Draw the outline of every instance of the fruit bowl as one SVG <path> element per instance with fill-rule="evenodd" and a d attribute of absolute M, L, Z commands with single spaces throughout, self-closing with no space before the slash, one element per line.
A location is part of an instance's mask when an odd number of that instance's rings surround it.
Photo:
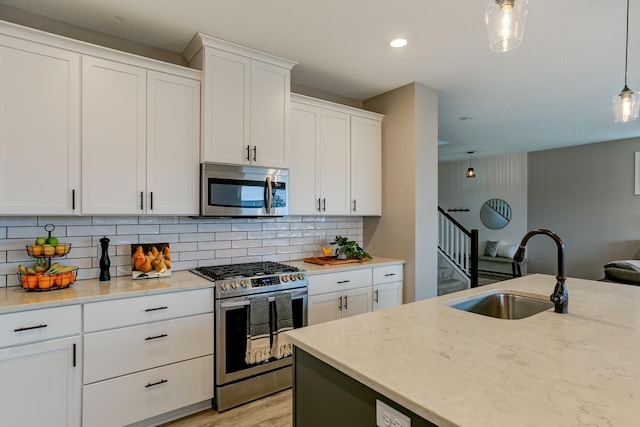
<path fill-rule="evenodd" d="M 71 247 L 71 243 L 59 243 L 55 246 L 46 244 L 42 245 L 35 244 L 26 246 L 28 254 L 33 257 L 44 258 L 48 258 L 61 257 L 67 255 L 70 251 Z"/>
<path fill-rule="evenodd" d="M 31 274 L 17 273 L 19 282 L 23 289 L 30 291 L 48 291 L 67 288 L 76 282 L 78 269 L 77 267 L 72 271 L 55 274 L 47 274 L 43 273 Z"/>

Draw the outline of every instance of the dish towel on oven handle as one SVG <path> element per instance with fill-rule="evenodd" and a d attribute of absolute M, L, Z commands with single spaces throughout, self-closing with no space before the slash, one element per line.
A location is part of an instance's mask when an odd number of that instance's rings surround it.
<path fill-rule="evenodd" d="M 247 322 L 247 341 L 245 361 L 248 364 L 255 364 L 267 361 L 271 357 L 270 348 L 270 343 L 271 333 L 270 326 L 269 305 L 268 298 L 254 298 L 250 299 L 250 303 Z"/>
<path fill-rule="evenodd" d="M 292 345 L 287 338 L 284 332 L 294 329 L 293 319 L 291 294 L 289 293 L 277 295 L 275 298 L 274 309 L 274 325 L 273 342 L 271 350 L 272 356 L 278 359 L 292 355 Z"/>

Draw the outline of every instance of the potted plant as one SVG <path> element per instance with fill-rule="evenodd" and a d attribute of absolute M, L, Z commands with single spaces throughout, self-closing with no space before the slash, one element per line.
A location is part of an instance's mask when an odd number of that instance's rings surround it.
<path fill-rule="evenodd" d="M 352 258 L 361 260 L 366 259 L 370 259 L 372 258 L 357 242 L 349 240 L 347 237 L 341 236 L 336 236 L 334 240 L 329 244 L 337 244 L 338 246 L 335 251 L 338 259 L 343 259 Z"/>

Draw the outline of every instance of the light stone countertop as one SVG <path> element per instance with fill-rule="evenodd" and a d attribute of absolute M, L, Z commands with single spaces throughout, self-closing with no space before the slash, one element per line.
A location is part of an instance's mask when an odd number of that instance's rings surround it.
<path fill-rule="evenodd" d="M 109 281 L 101 282 L 97 279 L 79 280 L 68 288 L 49 291 L 29 292 L 18 286 L 0 288 L 0 315 L 14 312 L 76 304 L 170 292 L 174 292 L 213 287 L 213 283 L 188 271 L 175 271 L 171 276 L 162 278 L 134 280 L 129 276 L 114 277 Z M 405 263 L 404 261 L 374 256 L 373 260 L 360 263 L 352 263 L 333 266 L 321 266 L 301 261 L 290 261 L 285 263 L 307 271 L 310 275 L 328 272 L 336 272 L 362 268 L 368 268 Z"/>
<path fill-rule="evenodd" d="M 115 299 L 133 297 L 154 294 L 183 291 L 213 287 L 213 283 L 188 271 L 175 271 L 168 277 L 150 279 L 132 280 L 131 276 L 115 277 L 108 281 L 101 282 L 97 279 L 80 280 L 68 288 L 50 291 L 34 292 L 28 292 L 18 286 L 0 288 L 0 314 L 29 310 Z"/>
<path fill-rule="evenodd" d="M 640 287 L 568 278 L 567 283 L 569 298 L 569 315 L 557 314 L 552 309 L 521 320 L 502 320 L 453 309 L 445 305 L 448 301 L 493 290 L 513 290 L 549 296 L 555 284 L 554 276 L 535 274 L 436 298 L 312 326 L 288 332 L 291 341 L 300 348 L 439 426 L 499 427 L 504 426 L 638 426 L 640 416 Z"/>
<path fill-rule="evenodd" d="M 298 269 L 306 270 L 309 275 L 313 275 L 327 273 L 332 273 L 344 271 L 368 268 L 389 266 L 392 265 L 404 264 L 405 260 L 403 260 L 373 256 L 371 260 L 334 265 L 320 265 L 307 262 L 300 260 L 283 262 L 285 263 L 300 268 Z"/>

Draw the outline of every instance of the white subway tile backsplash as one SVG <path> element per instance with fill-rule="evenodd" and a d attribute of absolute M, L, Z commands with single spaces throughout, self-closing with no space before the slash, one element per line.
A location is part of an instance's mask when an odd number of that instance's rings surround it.
<path fill-rule="evenodd" d="M 233 218 L 196 218 L 168 216 L 70 217 L 0 217 L 0 287 L 18 285 L 16 271 L 19 264 L 31 265 L 33 260 L 26 252 L 26 246 L 34 243 L 34 237 L 48 236 L 43 227 L 47 224 L 53 224 L 57 227 L 53 233 L 63 243 L 72 244 L 70 254 L 57 260 L 63 264 L 73 264 L 79 267 L 78 279 L 97 278 L 99 274 L 100 240 L 105 235 L 110 239 L 109 251 L 112 277 L 131 275 L 131 244 L 170 242 L 173 271 L 187 270 L 200 266 L 259 261 L 274 261 L 283 262 L 321 255 L 320 246 L 328 244 L 337 235 L 344 235 L 363 244 L 362 217 L 327 217 L 323 216 L 237 219 Z"/>

